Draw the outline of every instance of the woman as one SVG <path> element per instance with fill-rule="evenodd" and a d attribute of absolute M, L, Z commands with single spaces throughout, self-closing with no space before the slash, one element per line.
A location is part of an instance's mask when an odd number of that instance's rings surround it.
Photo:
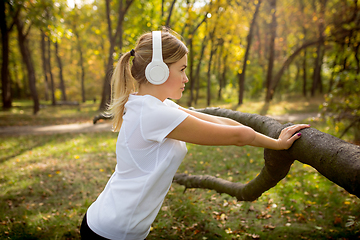
<path fill-rule="evenodd" d="M 176 172 L 187 151 L 185 142 L 206 145 L 250 145 L 278 150 L 288 149 L 301 134 L 296 132 L 309 125 L 297 125 L 284 129 L 280 135 L 279 139 L 273 139 L 256 132 L 250 128 L 230 119 L 212 116 L 188 110 L 181 107 L 167 98 L 180 99 L 188 79 L 185 72 L 187 65 L 187 57 L 188 49 L 178 38 L 166 31 L 160 32 L 145 33 L 138 41 L 136 48 L 122 56 L 115 69 L 112 79 L 112 99 L 110 110 L 114 117 L 113 122 L 113 129 L 119 132 L 116 148 L 117 164 L 114 172 L 103 191 L 96 200 L 89 208 L 81 226 L 81 234 L 83 239 L 125 239 L 134 240 L 145 239 L 167 193 Z"/>

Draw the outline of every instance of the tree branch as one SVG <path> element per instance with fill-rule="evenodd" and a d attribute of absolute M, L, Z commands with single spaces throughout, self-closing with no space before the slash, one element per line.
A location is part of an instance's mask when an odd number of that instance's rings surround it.
<path fill-rule="evenodd" d="M 266 149 L 264 150 L 265 165 L 259 175 L 247 184 L 231 183 L 225 180 L 207 176 L 188 176 L 184 174 L 176 174 L 173 181 L 182 185 L 188 188 L 206 188 L 215 190 L 220 193 L 226 193 L 237 198 L 239 200 L 252 201 L 261 196 L 262 193 L 273 187 L 282 179 L 286 176 L 294 160 L 307 164 L 315 168 L 320 173 L 331 181 L 342 187 L 350 193 L 355 195 L 360 198 L 360 147 L 346 142 L 331 135 L 324 133 L 312 128 L 301 130 L 302 134 L 301 139 L 297 140 L 289 150 L 285 151 L 278 151 Z M 256 131 L 274 138 L 278 137 L 281 130 L 292 124 L 283 125 L 271 118 L 254 114 L 243 113 L 226 109 L 216 108 L 205 108 L 197 111 L 213 115 L 227 117 L 237 121 L 252 128 Z"/>

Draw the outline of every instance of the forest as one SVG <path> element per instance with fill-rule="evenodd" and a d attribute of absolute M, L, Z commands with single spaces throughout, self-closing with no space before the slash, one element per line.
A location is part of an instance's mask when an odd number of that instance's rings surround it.
<path fill-rule="evenodd" d="M 0 239 L 79 239 L 79 225 L 88 206 L 100 193 L 114 169 L 116 135 L 110 131 L 98 133 L 84 132 L 26 134 L 23 128 L 31 127 L 90 122 L 96 114 L 104 112 L 110 98 L 110 76 L 120 56 L 134 48 L 137 38 L 145 32 L 167 28 L 172 29 L 189 49 L 187 71 L 188 81 L 180 105 L 210 114 L 231 118 L 271 137 L 277 137 L 282 128 L 293 123 L 282 124 L 268 115 L 266 110 L 276 108 L 278 115 L 290 113 L 321 113 L 321 117 L 311 120 L 311 128 L 302 131 L 302 138 L 288 151 L 275 151 L 246 147 L 210 147 L 188 144 L 188 154 L 181 165 L 152 229 L 149 239 L 360 239 L 359 203 L 360 189 L 360 147 L 360 3 L 355 0 L 154 0 L 1 0 L 0 4 L 1 50 L 1 84 L 2 108 L 0 112 L 0 130 L 10 129 L 10 135 L 0 133 L 0 209 Z"/>
<path fill-rule="evenodd" d="M 257 1 L 223 0 L 183 1 L 179 0 L 161 1 L 126 0 L 116 1 L 26 0 L 1 0 L 1 80 L 2 105 L 4 109 L 11 108 L 13 99 L 30 99 L 34 102 L 32 113 L 36 114 L 40 109 L 40 101 L 49 101 L 52 105 L 68 103 L 80 103 L 89 100 L 99 102 L 99 110 L 104 110 L 109 100 L 110 92 L 109 78 L 114 65 L 123 53 L 132 49 L 138 36 L 148 31 L 160 29 L 165 26 L 177 32 L 189 48 L 188 65 L 188 73 L 189 82 L 186 88 L 186 106 L 196 106 L 199 99 L 204 99 L 208 107 L 217 99 L 239 105 L 243 104 L 244 99 L 262 98 L 267 102 L 284 94 L 295 93 L 310 97 L 321 94 L 325 99 L 322 110 L 337 120 L 347 119 L 352 127 L 359 128 L 360 112 L 359 85 L 360 62 L 359 51 L 360 5 L 357 0 L 281 0 Z"/>

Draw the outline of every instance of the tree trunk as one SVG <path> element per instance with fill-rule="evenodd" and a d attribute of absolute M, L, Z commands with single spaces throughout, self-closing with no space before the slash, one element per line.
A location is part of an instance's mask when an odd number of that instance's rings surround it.
<path fill-rule="evenodd" d="M 47 61 L 48 61 L 46 57 L 46 42 L 45 40 L 46 36 L 43 30 L 39 30 L 41 31 L 41 50 L 42 64 L 44 76 L 45 90 L 44 95 L 45 93 L 45 100 L 48 101 L 49 99 L 49 83 L 48 76 Z"/>
<path fill-rule="evenodd" d="M 307 59 L 306 61 L 307 55 L 307 51 L 308 50 L 304 49 L 304 55 L 302 64 L 303 78 L 303 85 L 302 90 L 304 98 L 305 97 L 307 96 Z"/>
<path fill-rule="evenodd" d="M 52 73 L 51 60 L 51 41 L 49 37 L 48 36 L 47 43 L 48 46 L 47 51 L 47 60 L 48 58 L 47 64 L 47 68 L 50 80 L 51 98 L 52 104 L 53 106 L 56 105 L 55 91 L 55 87 L 54 78 Z"/>
<path fill-rule="evenodd" d="M 195 81 L 198 81 L 198 77 L 199 75 L 197 72 L 197 78 L 196 76 L 194 79 L 194 72 L 193 74 L 194 68 L 194 59 L 193 42 L 193 38 L 196 32 L 201 25 L 205 22 L 207 18 L 206 14 L 205 14 L 203 19 L 194 29 L 189 32 L 188 47 L 189 45 L 189 59 L 188 57 L 190 73 L 189 75 L 190 91 L 190 95 L 188 103 L 188 106 L 191 106 L 194 99 L 194 93 Z M 201 63 L 202 60 L 203 52 L 202 53 L 199 60 L 197 60 Z"/>
<path fill-rule="evenodd" d="M 302 89 L 303 95 L 305 98 L 307 95 L 307 51 L 308 50 L 304 49 L 304 54 L 302 63 L 303 79 Z M 301 13 L 304 19 L 305 17 L 305 5 L 304 0 L 301 0 L 299 1 L 300 5 Z M 307 36 L 307 30 L 305 26 L 303 26 L 303 30 L 304 38 L 305 40 Z"/>
<path fill-rule="evenodd" d="M 207 76 L 207 106 L 210 106 L 211 102 L 211 69 L 213 56 L 216 50 L 216 49 L 213 37 L 211 38 L 210 49 L 210 53 L 208 65 Z M 215 32 L 215 28 L 212 34 L 213 36 Z"/>
<path fill-rule="evenodd" d="M 321 72 L 322 70 L 323 58 L 325 50 L 324 41 L 324 32 L 325 28 L 324 27 L 325 13 L 325 9 L 327 0 L 320 0 L 320 14 L 319 12 L 320 17 L 318 22 L 319 38 L 320 40 L 317 47 L 317 54 L 315 60 L 315 66 L 313 74 L 313 81 L 311 91 L 311 96 L 315 96 L 315 92 L 319 89 L 321 93 L 323 92 L 322 85 Z"/>
<path fill-rule="evenodd" d="M 190 90 L 190 94 L 188 104 L 189 108 L 190 107 L 193 101 L 194 85 L 195 87 L 194 80 L 194 58 L 193 41 L 193 36 L 189 36 L 191 37 L 188 40 L 188 44 L 189 52 L 188 56 L 189 68 L 189 76 Z"/>
<path fill-rule="evenodd" d="M 208 39 L 207 40 L 206 34 L 204 38 L 202 41 L 202 45 L 199 60 L 198 58 L 198 62 L 195 75 L 196 87 L 196 93 L 194 101 L 195 105 L 197 104 L 197 101 L 199 97 L 200 79 L 200 73 L 201 65 L 203 58 Z"/>
<path fill-rule="evenodd" d="M 78 37 L 78 49 L 80 56 L 79 63 L 81 70 L 81 90 L 82 102 L 84 103 L 86 101 L 85 88 L 85 70 L 83 58 L 82 48 L 81 47 L 80 40 Z"/>
<path fill-rule="evenodd" d="M 254 33 L 253 34 L 254 31 L 256 20 L 259 10 L 261 2 L 261 0 L 259 0 L 256 6 L 256 7 L 250 27 L 249 32 L 247 38 L 247 45 L 243 62 L 243 65 L 241 73 L 238 73 L 239 85 L 239 92 L 238 105 L 241 105 L 243 102 L 244 92 L 245 78 L 246 74 L 247 62 L 249 57 L 250 49 Z"/>
<path fill-rule="evenodd" d="M 227 50 L 223 59 L 223 68 L 219 77 L 219 88 L 218 99 L 220 100 L 222 96 L 222 90 L 226 85 L 226 75 L 228 67 L 227 60 L 229 54 Z M 220 70 L 219 68 L 219 72 L 220 74 Z"/>
<path fill-rule="evenodd" d="M 293 162 L 296 160 L 313 167 L 320 173 L 331 181 L 342 187 L 350 193 L 355 195 L 360 198 L 360 147 L 346 142 L 331 135 L 324 133 L 312 128 L 301 130 L 302 135 L 301 139 L 297 140 L 289 150 L 279 151 L 265 149 L 264 153 L 265 165 L 258 176 L 247 184 L 229 182 L 225 180 L 210 176 L 203 176 L 180 174 L 176 174 L 173 181 L 188 188 L 202 188 L 215 190 L 220 193 L 226 193 L 237 198 L 240 201 L 254 201 L 266 191 L 273 187 L 282 179 L 287 175 Z M 283 125 L 271 118 L 254 114 L 243 113 L 226 109 L 214 108 L 207 108 L 198 111 L 209 114 L 231 118 L 243 124 L 252 128 L 256 131 L 274 138 L 278 137 L 282 129 L 292 124 Z"/>
<path fill-rule="evenodd" d="M 266 80 L 266 90 L 267 88 L 265 101 L 268 103 L 272 98 L 273 94 L 272 85 L 272 75 L 274 62 L 275 56 L 275 46 L 276 30 L 277 26 L 276 15 L 276 0 L 271 0 L 270 2 L 272 14 L 272 21 L 270 27 L 271 34 L 270 39 L 270 43 L 269 48 L 270 52 L 269 56 L 267 73 Z"/>
<path fill-rule="evenodd" d="M 31 56 L 31 53 L 28 46 L 27 37 L 27 33 L 24 33 L 24 28 L 23 21 L 22 23 L 19 15 L 17 15 L 14 20 L 16 27 L 17 25 L 18 37 L 18 42 L 20 50 L 24 63 L 26 66 L 28 76 L 29 86 L 32 98 L 34 103 L 33 112 L 35 115 L 39 110 L 39 100 L 37 91 L 36 86 L 36 81 L 35 72 Z"/>
<path fill-rule="evenodd" d="M 12 107 L 11 83 L 9 76 L 9 31 L 7 25 L 6 16 L 5 1 L 1 1 L 0 6 L 0 26 L 1 30 L 2 52 L 2 63 L 1 68 L 2 98 L 3 109 L 8 109 Z"/>
<path fill-rule="evenodd" d="M 121 53 L 122 47 L 122 27 L 124 18 L 130 6 L 134 0 L 125 0 L 125 5 L 123 8 L 123 0 L 121 0 L 119 6 L 117 19 L 118 19 L 115 33 L 113 34 L 113 30 L 111 26 L 110 11 L 110 0 L 106 0 L 106 12 L 108 27 L 108 36 L 110 43 L 109 53 L 108 57 L 108 61 L 106 65 L 104 81 L 103 86 L 102 96 L 99 108 L 100 112 L 101 111 L 105 110 L 108 103 L 109 103 L 111 95 L 111 89 L 110 85 L 111 73 L 113 69 L 113 62 L 114 64 L 113 55 L 115 46 L 118 36 L 120 36 L 120 44 L 119 48 Z"/>
<path fill-rule="evenodd" d="M 174 6 L 176 2 L 176 0 L 173 0 L 173 1 L 169 10 L 168 16 L 165 26 L 170 27 L 170 22 Z"/>
<path fill-rule="evenodd" d="M 57 40 L 56 39 L 55 45 L 55 49 L 56 57 L 59 69 L 60 87 L 60 89 L 62 93 L 62 101 L 67 101 L 66 91 L 65 84 L 63 77 L 63 72 L 62 63 L 61 59 L 59 55 L 59 49 Z"/>

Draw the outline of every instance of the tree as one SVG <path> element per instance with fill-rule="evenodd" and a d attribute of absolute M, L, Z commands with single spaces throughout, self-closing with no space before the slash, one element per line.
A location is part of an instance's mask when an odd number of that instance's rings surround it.
<path fill-rule="evenodd" d="M 244 60 L 243 61 L 243 65 L 241 73 L 238 74 L 239 84 L 239 92 L 238 105 L 241 105 L 243 102 L 244 92 L 245 78 L 246 74 L 246 70 L 248 63 L 249 54 L 254 32 L 255 25 L 259 10 L 261 4 L 261 0 L 259 0 L 256 5 L 256 7 L 250 26 L 247 38 L 247 44 L 245 52 Z"/>
<path fill-rule="evenodd" d="M 318 26 L 319 34 L 319 38 L 320 40 L 317 46 L 317 51 L 315 61 L 315 66 L 313 74 L 313 81 L 311 91 L 311 95 L 313 96 L 315 95 L 315 91 L 319 88 L 321 93 L 322 93 L 322 85 L 321 72 L 323 61 L 324 54 L 325 50 L 324 41 L 325 37 L 324 36 L 324 23 L 325 19 L 324 17 L 327 0 L 320 0 L 320 8 Z M 317 5 L 313 4 L 314 11 L 316 11 L 316 6 Z"/>
<path fill-rule="evenodd" d="M 15 25 L 17 26 L 18 38 L 18 42 L 21 54 L 25 65 L 27 70 L 29 85 L 30 90 L 32 98 L 34 103 L 33 112 L 35 114 L 40 110 L 38 92 L 37 93 L 36 82 L 35 71 L 32 59 L 31 52 L 28 46 L 28 39 L 27 37 L 30 31 L 31 27 L 31 24 L 25 31 L 25 28 L 24 23 L 20 17 L 21 14 L 20 11 L 18 15 L 17 13 L 14 19 Z"/>
<path fill-rule="evenodd" d="M 42 65 L 44 74 L 45 92 L 44 91 L 45 100 L 48 101 L 49 99 L 48 90 L 49 92 L 49 86 L 48 88 L 49 83 L 48 70 L 48 66 L 47 62 L 48 62 L 46 55 L 46 36 L 43 30 L 41 29 L 40 28 L 41 34 L 41 51 Z"/>
<path fill-rule="evenodd" d="M 122 46 L 123 22 L 126 14 L 131 5 L 135 0 L 125 0 L 127 1 L 120 0 L 119 3 L 117 15 L 117 25 L 115 31 L 115 33 L 112 27 L 112 23 L 110 14 L 111 10 L 110 5 L 110 0 L 106 0 L 106 15 L 108 27 L 108 37 L 110 44 L 107 63 L 106 66 L 105 75 L 103 83 L 103 87 L 101 101 L 99 109 L 104 110 L 109 102 L 111 94 L 110 91 L 110 79 L 114 61 L 113 56 L 117 38 L 120 37 L 120 42 L 119 47 L 121 52 Z"/>
<path fill-rule="evenodd" d="M 286 176 L 290 169 L 293 162 L 296 160 L 313 167 L 320 173 L 333 182 L 342 187 L 350 193 L 355 195 L 360 198 L 360 146 L 348 143 L 331 135 L 324 133 L 312 128 L 301 130 L 302 134 L 301 139 L 297 140 L 289 150 L 279 151 L 265 149 L 264 153 L 265 165 L 259 175 L 247 184 L 236 183 L 210 176 L 205 176 L 181 174 L 176 174 L 173 181 L 188 188 L 200 188 L 213 189 L 220 193 L 226 193 L 237 198 L 240 201 L 254 201 L 266 191 L 275 186 L 282 179 Z M 197 111 L 209 114 L 231 118 L 245 125 L 252 127 L 254 130 L 274 138 L 278 137 L 282 129 L 290 125 L 288 124 L 283 125 L 271 118 L 254 114 L 250 114 L 218 108 L 208 108 Z"/>
<path fill-rule="evenodd" d="M 60 88 L 60 89 L 62 93 L 62 101 L 67 101 L 66 91 L 65 84 L 63 76 L 63 71 L 62 62 L 60 57 L 59 52 L 58 40 L 55 40 L 55 53 L 58 65 L 59 70 Z"/>
<path fill-rule="evenodd" d="M 268 61 L 268 65 L 266 79 L 266 96 L 265 101 L 269 103 L 272 98 L 273 93 L 271 87 L 273 78 L 272 74 L 273 70 L 275 55 L 275 47 L 276 29 L 277 25 L 276 16 L 276 0 L 271 0 L 270 3 L 271 10 L 272 16 L 272 20 L 270 26 L 270 41 L 269 45 L 270 51 Z"/>
<path fill-rule="evenodd" d="M 189 31 L 187 43 L 189 50 L 189 54 L 188 58 L 189 64 L 189 72 L 190 70 L 189 77 L 190 91 L 190 95 L 188 103 L 188 106 L 191 106 L 194 99 L 195 80 L 199 80 L 196 78 L 194 78 L 194 59 L 195 57 L 193 43 L 195 34 L 201 25 L 206 22 L 208 12 L 206 12 L 203 17 L 202 21 L 201 21 L 193 28 L 192 29 L 190 24 L 186 24 L 189 25 Z M 189 8 L 188 13 L 189 11 L 189 16 L 188 21 L 192 21 L 190 12 L 191 11 Z M 203 61 L 201 60 L 203 59 L 198 59 L 199 62 Z M 202 53 L 201 58 L 203 55 Z"/>
<path fill-rule="evenodd" d="M 1 31 L 2 53 L 2 63 L 1 68 L 2 98 L 3 108 L 7 109 L 12 107 L 11 84 L 9 76 L 9 33 L 11 30 L 13 25 L 9 28 L 7 23 L 6 12 L 6 8 L 5 1 L 1 1 L 0 6 L 0 27 Z"/>

